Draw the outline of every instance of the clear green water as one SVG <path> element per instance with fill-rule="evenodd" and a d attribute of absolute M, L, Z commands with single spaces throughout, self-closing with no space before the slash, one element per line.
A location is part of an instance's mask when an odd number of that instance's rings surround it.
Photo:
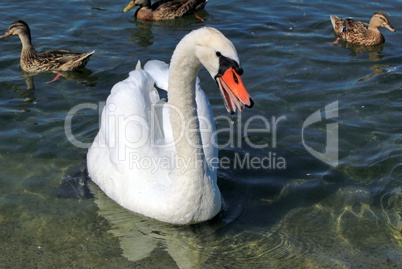
<path fill-rule="evenodd" d="M 191 17 L 165 23 L 141 23 L 121 11 L 127 2 L 99 1 L 16 1 L 2 0 L 0 31 L 5 31 L 11 22 L 21 18 L 30 24 L 35 46 L 38 50 L 67 49 L 78 51 L 96 50 L 85 72 L 68 76 L 53 84 L 44 83 L 53 78 L 54 74 L 39 74 L 33 78 L 33 85 L 27 85 L 19 66 L 20 41 L 16 36 L 0 40 L 0 199 L 0 268 L 250 268 L 402 268 L 402 189 L 401 185 L 402 129 L 402 84 L 400 34 L 402 7 L 399 1 L 352 1 L 342 4 L 337 1 L 279 1 L 272 3 L 257 1 L 211 1 L 201 14 L 207 21 L 203 23 Z M 126 211 L 100 193 L 93 199 L 62 199 L 57 196 L 62 179 L 78 170 L 86 150 L 72 145 L 65 136 L 64 123 L 67 113 L 76 105 L 85 103 L 98 104 L 106 99 L 112 86 L 127 76 L 138 60 L 158 59 L 168 61 L 176 44 L 185 33 L 204 25 L 216 27 L 232 40 L 238 51 L 245 71 L 243 80 L 255 101 L 254 107 L 231 117 L 234 126 L 244 126 L 248 119 L 257 116 L 268 119 L 284 117 L 277 125 L 275 142 L 271 132 L 244 134 L 242 128 L 233 130 L 237 143 L 221 148 L 220 157 L 231 160 L 247 154 L 258 159 L 275 156 L 285 162 L 282 170 L 278 166 L 220 168 L 218 182 L 227 207 L 217 220 L 197 225 L 180 227 L 163 224 Z M 377 9 L 387 12 L 397 33 L 381 29 L 387 39 L 385 45 L 367 51 L 327 43 L 335 40 L 328 15 L 350 16 L 367 21 Z M 98 111 L 87 108 L 73 118 L 72 132 L 79 141 L 90 144 L 98 129 Z M 302 142 L 318 152 L 325 152 L 327 124 L 338 124 L 339 165 L 333 167 L 311 155 Z M 215 116 L 227 116 L 214 80 L 203 69 L 200 74 L 203 89 L 210 98 Z M 338 101 L 337 117 L 312 124 L 305 128 L 302 138 L 303 123 L 316 111 Z M 231 138 L 226 131 L 218 137 L 222 145 Z M 217 128 L 229 128 L 227 121 L 219 120 Z M 263 129 L 262 122 L 256 120 L 249 126 Z M 245 140 L 257 145 L 270 144 L 260 150 Z"/>

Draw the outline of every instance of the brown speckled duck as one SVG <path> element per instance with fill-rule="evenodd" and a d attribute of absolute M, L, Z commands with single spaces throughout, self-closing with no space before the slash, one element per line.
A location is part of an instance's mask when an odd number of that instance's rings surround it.
<path fill-rule="evenodd" d="M 195 14 L 196 17 L 203 21 L 203 19 L 199 17 L 195 13 L 199 10 L 205 7 L 207 0 L 162 0 L 155 3 L 151 5 L 150 0 L 132 0 L 124 9 L 123 11 L 126 12 L 136 6 L 140 7 L 135 13 L 135 17 L 140 20 L 146 21 L 150 21 L 167 20 L 179 18 L 191 14 Z"/>
<path fill-rule="evenodd" d="M 369 24 L 359 21 L 355 21 L 351 19 L 342 19 L 331 14 L 330 18 L 335 32 L 338 36 L 334 43 L 336 43 L 341 39 L 356 45 L 366 45 L 364 46 L 377 45 L 385 42 L 385 38 L 381 33 L 378 28 L 381 27 L 385 27 L 394 33 L 396 31 L 389 22 L 387 15 L 383 12 L 375 12 L 372 17 Z"/>
<path fill-rule="evenodd" d="M 63 50 L 54 50 L 42 52 L 37 52 L 34 48 L 31 42 L 31 38 L 30 29 L 26 22 L 19 20 L 11 24 L 6 33 L 0 37 L 1 38 L 11 35 L 18 35 L 22 44 L 22 48 L 20 62 L 21 67 L 24 71 L 31 72 L 39 72 L 48 71 L 53 72 L 72 71 L 83 67 L 88 63 L 90 56 L 96 51 L 92 51 L 87 53 L 79 53 Z"/>

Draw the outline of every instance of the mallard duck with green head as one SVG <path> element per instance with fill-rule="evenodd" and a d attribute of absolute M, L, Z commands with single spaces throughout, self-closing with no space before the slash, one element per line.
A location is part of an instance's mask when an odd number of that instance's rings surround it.
<path fill-rule="evenodd" d="M 0 37 L 1 38 L 13 35 L 18 35 L 22 44 L 22 48 L 20 60 L 20 64 L 22 69 L 27 72 L 54 72 L 73 71 L 83 67 L 88 63 L 90 56 L 96 51 L 92 51 L 87 53 L 80 53 L 64 50 L 53 50 L 42 52 L 36 51 L 32 44 L 30 29 L 27 23 L 21 20 L 19 20 L 12 23 L 5 34 Z"/>
<path fill-rule="evenodd" d="M 152 6 L 150 0 L 131 0 L 131 2 L 125 7 L 123 11 L 126 12 L 136 6 L 141 7 L 136 11 L 134 16 L 139 20 L 148 21 L 169 20 L 178 18 L 182 17 L 186 15 L 194 14 L 198 18 L 203 21 L 204 20 L 195 13 L 203 8 L 204 8 L 208 0 L 162 0 L 154 3 Z"/>
<path fill-rule="evenodd" d="M 338 36 L 334 43 L 337 43 L 341 39 L 356 45 L 363 45 L 367 46 L 372 45 L 376 45 L 384 43 L 385 39 L 378 28 L 383 26 L 393 32 L 397 31 L 391 26 L 388 17 L 384 12 L 377 12 L 373 14 L 373 15 L 369 23 L 359 21 L 355 21 L 351 19 L 343 19 L 333 15 L 330 16 L 331 22 L 333 26 L 334 31 Z"/>

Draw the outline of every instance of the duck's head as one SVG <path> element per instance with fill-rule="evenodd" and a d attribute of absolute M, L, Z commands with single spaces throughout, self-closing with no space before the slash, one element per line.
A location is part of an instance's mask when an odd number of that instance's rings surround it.
<path fill-rule="evenodd" d="M 28 35 L 30 38 L 30 31 L 29 27 L 27 23 L 21 20 L 19 20 L 12 23 L 4 35 L 0 36 L 0 38 L 6 37 L 10 35 Z"/>
<path fill-rule="evenodd" d="M 130 10 L 136 6 L 145 7 L 151 6 L 150 5 L 150 0 L 131 0 L 131 2 L 124 8 L 123 12 L 126 12 Z"/>
<path fill-rule="evenodd" d="M 245 107 L 252 107 L 254 103 L 250 95 L 247 91 L 242 81 L 241 75 L 243 74 L 243 69 L 241 68 L 239 59 L 235 48 L 231 41 L 226 38 L 221 32 L 213 28 L 208 27 L 204 27 L 190 33 L 189 36 L 194 35 L 199 35 L 198 38 L 194 38 L 193 40 L 198 40 L 195 49 L 195 55 L 214 79 L 218 85 L 225 104 L 226 108 L 229 113 L 234 113 L 237 107 L 241 112 Z"/>
<path fill-rule="evenodd" d="M 380 27 L 384 27 L 393 32 L 397 31 L 392 27 L 392 26 L 389 21 L 388 16 L 383 12 L 377 12 L 375 13 L 374 13 L 370 21 L 370 26 L 373 26 L 377 28 Z"/>

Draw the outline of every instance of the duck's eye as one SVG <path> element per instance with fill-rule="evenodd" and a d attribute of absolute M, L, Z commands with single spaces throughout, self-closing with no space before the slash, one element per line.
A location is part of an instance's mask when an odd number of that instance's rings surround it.
<path fill-rule="evenodd" d="M 216 53 L 216 56 L 221 57 L 222 55 L 218 50 Z"/>

